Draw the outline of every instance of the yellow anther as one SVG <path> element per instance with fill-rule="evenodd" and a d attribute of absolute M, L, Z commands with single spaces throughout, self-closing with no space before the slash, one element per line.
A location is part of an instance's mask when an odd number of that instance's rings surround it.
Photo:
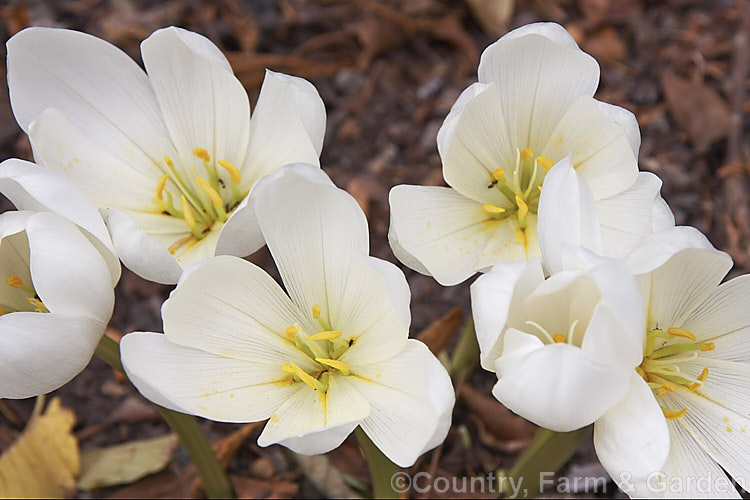
<path fill-rule="evenodd" d="M 694 383 L 687 387 L 690 392 L 695 392 L 696 390 L 702 386 L 702 385 L 703 384 L 695 382 L 697 383 Z"/>
<path fill-rule="evenodd" d="M 218 160 L 218 164 L 227 170 L 234 182 L 239 183 L 241 182 L 241 174 L 238 168 L 234 164 L 229 161 L 225 160 Z"/>
<path fill-rule="evenodd" d="M 503 179 L 505 175 L 505 172 L 503 168 L 497 168 L 491 173 L 491 177 L 492 177 L 494 181 L 499 181 Z"/>
<path fill-rule="evenodd" d="M 220 207 L 223 207 L 223 201 L 221 197 L 218 192 L 203 179 L 199 176 L 196 176 L 197 180 L 202 189 L 204 190 L 213 203 Z"/>
<path fill-rule="evenodd" d="M 183 214 L 184 214 L 184 218 L 188 226 L 192 229 L 196 223 L 191 211 L 190 207 L 184 195 L 181 195 L 181 202 Z"/>
<path fill-rule="evenodd" d="M 290 362 L 289 365 L 297 377 L 306 384 L 315 390 L 321 383 L 316 379 L 303 370 L 293 362 Z"/>
<path fill-rule="evenodd" d="M 285 332 L 285 336 L 290 340 L 292 340 L 297 332 L 298 331 L 298 327 L 294 326 L 290 326 L 286 328 Z"/>
<path fill-rule="evenodd" d="M 172 160 L 169 156 L 165 156 L 164 159 L 164 161 L 168 167 L 173 168 L 174 168 L 174 164 Z"/>
<path fill-rule="evenodd" d="M 521 150 L 520 155 L 520 159 L 523 160 L 534 156 L 532 148 L 528 147 Z"/>
<path fill-rule="evenodd" d="M 210 163 L 210 156 L 206 149 L 202 148 L 194 148 L 192 152 L 197 157 L 203 161 L 208 163 L 209 161 Z"/>
<path fill-rule="evenodd" d="M 565 337 L 563 334 L 559 333 L 555 333 L 552 337 L 553 341 L 556 343 L 564 343 L 565 341 Z"/>
<path fill-rule="evenodd" d="M 715 344 L 711 342 L 707 342 L 705 343 L 701 343 L 699 344 L 702 352 L 711 351 L 715 349 Z"/>
<path fill-rule="evenodd" d="M 163 192 L 165 188 L 166 183 L 168 179 L 168 175 L 167 174 L 163 174 L 157 183 L 156 194 L 157 192 L 157 197 L 161 200 L 163 200 Z"/>
<path fill-rule="evenodd" d="M 704 367 L 704 368 L 701 373 L 697 378 L 700 382 L 705 382 L 709 375 L 709 371 L 707 367 Z"/>
<path fill-rule="evenodd" d="M 696 341 L 695 335 L 689 331 L 684 329 L 675 327 L 667 328 L 667 333 L 673 336 L 678 337 L 684 338 L 688 339 L 692 341 Z"/>
<path fill-rule="evenodd" d="M 312 312 L 313 318 L 317 320 L 320 316 L 321 312 L 320 307 L 319 305 L 314 305 L 312 308 Z"/>
<path fill-rule="evenodd" d="M 664 383 L 658 388 L 657 393 L 659 396 L 663 396 L 668 392 L 675 392 L 676 388 L 670 384 L 666 383 Z"/>
<path fill-rule="evenodd" d="M 541 156 L 538 156 L 536 160 L 545 170 L 549 170 L 554 164 L 552 160 L 549 158 Z"/>
<path fill-rule="evenodd" d="M 500 214 L 505 212 L 506 210 L 503 208 L 494 205 L 488 204 L 484 204 L 482 207 L 485 212 L 489 214 Z"/>
<path fill-rule="evenodd" d="M 333 340 L 341 337 L 343 332 L 339 331 L 332 330 L 330 331 L 325 331 L 317 333 L 309 337 L 309 340 L 319 341 L 320 340 Z"/>
<path fill-rule="evenodd" d="M 12 275 L 6 279 L 6 283 L 10 286 L 14 288 L 21 288 L 23 287 L 23 283 L 22 279 L 18 276 L 16 275 Z"/>
<path fill-rule="evenodd" d="M 282 372 L 293 374 L 295 374 L 295 371 L 287 363 L 283 363 L 281 367 Z"/>
<path fill-rule="evenodd" d="M 664 416 L 666 419 L 671 420 L 676 420 L 680 418 L 686 414 L 687 413 L 687 409 L 685 408 L 681 408 L 683 409 L 677 411 L 673 411 L 663 410 Z"/>
<path fill-rule="evenodd" d="M 338 370 L 344 374 L 349 374 L 349 365 L 341 361 L 327 358 L 315 358 L 316 361 L 322 364 L 333 368 Z"/>
<path fill-rule="evenodd" d="M 525 201 L 518 196 L 516 196 L 515 200 L 518 208 L 517 212 L 517 216 L 520 218 L 525 218 L 528 213 L 528 206 Z"/>

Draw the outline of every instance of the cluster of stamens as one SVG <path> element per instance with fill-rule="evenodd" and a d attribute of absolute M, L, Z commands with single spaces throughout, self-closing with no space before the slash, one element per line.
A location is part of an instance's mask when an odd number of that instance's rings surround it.
<path fill-rule="evenodd" d="M 294 344 L 296 348 L 316 362 L 319 369 L 308 372 L 299 367 L 295 362 L 284 363 L 281 367 L 281 371 L 288 374 L 287 382 L 303 382 L 316 391 L 327 392 L 331 375 L 337 372 L 345 376 L 350 374 L 350 366 L 339 359 L 348 349 L 354 343 L 354 339 L 346 339 L 340 330 L 332 330 L 331 325 L 321 317 L 320 307 L 316 305 L 312 309 L 312 316 L 324 330 L 309 336 L 304 332 L 302 327 L 299 323 L 288 327 L 284 333 L 288 341 Z"/>
<path fill-rule="evenodd" d="M 648 384 L 657 396 L 662 397 L 669 393 L 677 392 L 677 385 L 691 392 L 695 392 L 700 389 L 710 375 L 706 366 L 696 378 L 687 378 L 680 369 L 679 365 L 685 362 L 695 360 L 700 352 L 715 350 L 715 345 L 710 342 L 698 342 L 694 334 L 682 328 L 673 327 L 666 330 L 654 329 L 648 333 L 643 361 L 636 371 Z M 672 420 L 678 419 L 685 415 L 688 409 L 670 410 L 662 406 L 665 418 Z"/>
<path fill-rule="evenodd" d="M 490 204 L 483 205 L 483 210 L 494 219 L 503 220 L 510 217 L 516 217 L 520 228 L 524 229 L 528 226 L 527 217 L 529 212 L 537 213 L 543 178 L 546 171 L 553 166 L 553 161 L 547 157 L 539 156 L 535 157 L 532 149 L 528 147 L 522 150 L 517 150 L 515 166 L 513 170 L 512 179 L 508 179 L 504 168 L 497 168 L 490 175 L 491 181 L 486 188 L 491 189 L 498 189 L 511 204 L 511 208 L 505 208 Z"/>
<path fill-rule="evenodd" d="M 30 295 L 25 299 L 31 307 L 33 312 L 42 312 L 47 313 L 49 311 L 42 301 L 41 301 L 34 288 L 31 284 L 27 285 L 18 275 L 12 275 L 6 279 L 6 285 L 12 288 L 21 290 Z M 0 315 L 16 311 L 8 308 L 8 310 L 0 308 Z"/>
<path fill-rule="evenodd" d="M 551 334 L 542 326 L 536 322 L 532 321 L 526 321 L 527 324 L 537 329 L 543 341 L 548 344 L 561 343 L 566 343 L 574 345 L 574 338 L 575 330 L 580 320 L 574 320 L 571 324 L 566 335 L 562 333 L 558 332 Z"/>
<path fill-rule="evenodd" d="M 194 148 L 193 155 L 202 161 L 204 176 L 200 176 L 193 165 L 177 167 L 170 157 L 164 157 L 164 164 L 159 166 L 164 173 L 157 182 L 155 203 L 161 214 L 183 219 L 190 230 L 190 235 L 175 242 L 169 249 L 172 254 L 183 245 L 197 242 L 202 239 L 209 233 L 216 222 L 223 223 L 247 193 L 240 190 L 241 174 L 238 168 L 228 160 L 211 161 L 209 153 L 204 148 Z M 180 200 L 174 200 L 173 193 L 176 189 Z M 228 175 L 221 175 L 220 168 L 226 171 Z"/>

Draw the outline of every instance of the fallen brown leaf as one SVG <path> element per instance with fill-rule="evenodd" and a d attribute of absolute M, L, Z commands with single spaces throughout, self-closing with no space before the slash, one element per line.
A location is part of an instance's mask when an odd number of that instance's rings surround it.
<path fill-rule="evenodd" d="M 463 319 L 463 312 L 461 308 L 456 306 L 447 313 L 433 322 L 419 334 L 415 338 L 426 344 L 433 354 L 437 355 L 444 350 L 453 338 L 458 332 Z"/>
<path fill-rule="evenodd" d="M 230 479 L 234 487 L 237 499 L 263 499 L 268 498 L 287 499 L 291 499 L 296 497 L 300 486 L 295 482 L 283 480 L 262 480 L 234 475 L 230 475 Z"/>
<path fill-rule="evenodd" d="M 515 0 L 465 0 L 471 10 L 473 16 L 487 34 L 498 37 L 506 32 L 508 24 L 513 15 L 515 4 Z"/>
<path fill-rule="evenodd" d="M 506 441 L 524 439 L 530 439 L 534 434 L 536 426 L 521 417 L 517 416 L 495 399 L 473 388 L 469 385 L 463 385 L 460 394 L 460 398 L 482 422 L 490 433 L 499 440 Z"/>

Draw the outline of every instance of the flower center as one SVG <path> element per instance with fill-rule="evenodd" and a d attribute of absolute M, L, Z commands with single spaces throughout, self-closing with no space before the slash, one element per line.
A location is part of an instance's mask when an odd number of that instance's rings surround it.
<path fill-rule="evenodd" d="M 552 344 L 567 343 L 573 345 L 577 345 L 582 339 L 575 339 L 576 328 L 580 321 L 575 319 L 571 323 L 566 334 L 558 332 L 551 334 L 543 326 L 536 322 L 532 321 L 526 321 L 526 324 L 535 328 L 538 332 L 537 337 L 546 344 Z"/>
<path fill-rule="evenodd" d="M 13 302 L 16 307 L 4 303 L 0 309 L 0 315 L 18 311 L 48 313 L 49 311 L 40 299 L 35 290 L 30 280 L 27 283 L 17 275 L 12 275 L 5 279 L 5 284 L 14 291 L 6 289 L 3 295 L 7 295 L 9 292 L 18 296 L 3 302 Z"/>
<path fill-rule="evenodd" d="M 675 327 L 671 327 L 666 330 L 654 329 L 647 334 L 645 354 L 642 363 L 636 369 L 637 373 L 645 380 L 652 389 L 655 395 L 661 397 L 676 390 L 676 386 L 680 386 L 691 392 L 696 392 L 706 380 L 709 374 L 707 366 L 696 378 L 688 378 L 680 369 L 681 364 L 694 360 L 698 357 L 698 353 L 714 350 L 715 344 L 708 342 L 698 342 L 694 334 L 687 330 Z M 686 407 L 675 411 L 662 407 L 665 417 L 670 420 L 680 419 L 687 411 Z"/>
<path fill-rule="evenodd" d="M 305 371 L 293 362 L 283 363 L 280 370 L 288 375 L 287 383 L 303 382 L 316 391 L 327 392 L 330 376 L 337 374 L 347 376 L 351 373 L 349 365 L 338 359 L 355 343 L 353 338 L 345 338 L 341 331 L 333 330 L 328 322 L 321 317 L 320 307 L 316 305 L 312 309 L 313 318 L 317 320 L 321 327 L 321 331 L 309 336 L 307 334 L 299 323 L 288 327 L 284 333 L 287 339 L 295 345 L 295 347 L 316 363 L 316 369 Z"/>
<path fill-rule="evenodd" d="M 242 179 L 239 169 L 232 163 L 226 160 L 211 161 L 209 153 L 204 148 L 194 148 L 192 154 L 202 162 L 202 176 L 194 165 L 175 164 L 170 157 L 164 157 L 164 165 L 160 165 L 163 174 L 157 182 L 155 204 L 161 214 L 183 219 L 190 230 L 190 235 L 175 242 L 169 249 L 172 254 L 183 245 L 197 242 L 209 234 L 215 223 L 223 223 L 248 192 L 241 192 L 239 185 Z"/>
<path fill-rule="evenodd" d="M 535 157 L 533 151 L 529 146 L 521 150 L 517 150 L 516 160 L 511 179 L 507 176 L 504 168 L 498 168 L 491 173 L 488 189 L 498 189 L 511 204 L 510 209 L 488 204 L 483 205 L 484 211 L 495 219 L 502 220 L 512 217 L 516 218 L 521 229 L 525 229 L 528 225 L 527 218 L 528 212 L 537 213 L 539 200 L 544 176 L 547 170 L 553 166 L 553 161 L 547 157 L 539 156 Z"/>

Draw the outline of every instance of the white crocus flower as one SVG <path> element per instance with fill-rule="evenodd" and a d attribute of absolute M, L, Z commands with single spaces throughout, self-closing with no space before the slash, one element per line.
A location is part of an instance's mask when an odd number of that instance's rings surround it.
<path fill-rule="evenodd" d="M 68 29 L 26 28 L 8 41 L 8 77 L 12 107 L 18 123 L 29 135 L 37 162 L 68 177 L 104 213 L 115 249 L 126 266 L 144 278 L 163 283 L 176 283 L 183 267 L 217 254 L 248 255 L 264 244 L 252 209 L 247 203 L 247 194 L 257 180 L 285 164 L 300 161 L 318 165 L 325 127 L 325 108 L 314 86 L 302 79 L 268 71 L 251 119 L 248 96 L 221 51 L 205 37 L 179 28 L 172 27 L 158 30 L 142 43 L 141 52 L 148 75 L 121 50 L 98 38 Z M 50 185 L 40 203 L 48 204 L 54 190 Z"/>
<path fill-rule="evenodd" d="M 114 299 L 114 278 L 105 259 L 79 228 L 59 215 L 49 212 L 14 211 L 0 214 L 0 398 L 25 398 L 47 393 L 65 384 L 88 364 L 112 314 Z"/>
<path fill-rule="evenodd" d="M 420 455 L 443 441 L 448 431 L 455 396 L 446 370 L 421 342 L 408 339 L 410 292 L 403 273 L 390 263 L 368 256 L 368 231 L 365 217 L 353 197 L 336 187 L 324 173 L 311 165 L 288 165 L 259 181 L 249 199 L 288 293 L 255 264 L 225 255 L 200 263 L 187 270 L 163 307 L 164 334 L 136 332 L 125 336 L 121 343 L 123 365 L 129 377 L 144 396 L 166 407 L 218 421 L 247 422 L 269 419 L 258 441 L 262 447 L 277 443 L 303 454 L 324 453 L 338 446 L 358 424 L 389 459 L 402 466 L 411 466 Z"/>
<path fill-rule="evenodd" d="M 484 368 L 497 373 L 498 380 L 492 394 L 508 408 L 542 427 L 563 432 L 574 430 L 596 421 L 626 394 L 633 369 L 641 362 L 641 341 L 645 320 L 640 294 L 635 279 L 621 262 L 596 256 L 585 250 L 572 253 L 568 269 L 545 279 L 539 257 L 530 261 L 499 264 L 475 281 L 471 288 L 472 307 L 481 354 L 481 363 Z"/>
<path fill-rule="evenodd" d="M 627 396 L 595 424 L 594 441 L 600 461 L 625 492 L 634 497 L 740 497 L 728 479 L 727 473 L 746 491 L 750 477 L 750 306 L 750 276 L 745 275 L 720 284 L 732 265 L 731 257 L 713 248 L 698 230 L 688 227 L 679 227 L 654 234 L 627 259 L 642 289 L 647 319 L 642 362 L 637 367 Z"/>
<path fill-rule="evenodd" d="M 637 163 L 640 135 L 635 117 L 628 111 L 592 99 L 599 80 L 599 66 L 593 58 L 580 50 L 566 30 L 555 23 L 539 23 L 515 29 L 487 48 L 482 55 L 478 72 L 479 79 L 461 94 L 438 133 L 438 146 L 448 187 L 397 186 L 390 192 L 391 222 L 389 237 L 394 253 L 403 263 L 445 285 L 455 284 L 500 262 L 527 260 L 540 254 L 537 227 L 539 201 L 548 169 L 569 155 L 572 164 L 591 192 L 601 227 L 604 254 L 621 257 L 651 231 L 651 211 L 662 183 L 654 175 L 638 172 Z"/>

